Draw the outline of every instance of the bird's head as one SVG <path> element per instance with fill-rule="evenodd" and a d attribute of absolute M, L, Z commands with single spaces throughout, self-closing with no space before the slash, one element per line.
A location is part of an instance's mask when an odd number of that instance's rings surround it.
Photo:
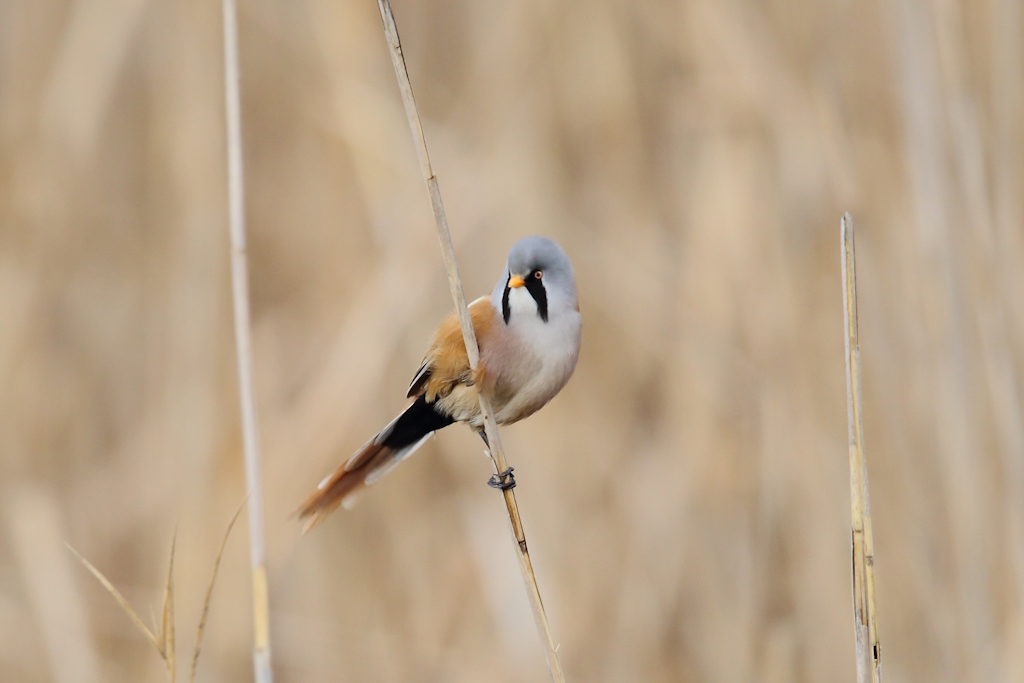
<path fill-rule="evenodd" d="M 500 307 L 506 324 L 515 316 L 522 314 L 539 316 L 546 323 L 551 315 L 566 310 L 577 310 L 577 293 L 573 269 L 568 257 L 559 245 L 549 238 L 541 236 L 532 236 L 521 239 L 515 243 L 509 253 L 505 274 L 496 286 L 493 296 L 496 308 Z"/>

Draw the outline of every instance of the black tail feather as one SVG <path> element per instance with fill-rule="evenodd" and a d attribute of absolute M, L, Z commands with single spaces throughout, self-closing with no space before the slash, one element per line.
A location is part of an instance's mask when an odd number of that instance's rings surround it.
<path fill-rule="evenodd" d="M 386 434 L 381 434 L 378 438 L 378 444 L 397 450 L 415 443 L 430 433 L 452 424 L 454 420 L 450 417 L 439 412 L 435 409 L 435 404 L 427 402 L 425 396 L 421 396 L 394 421 Z"/>

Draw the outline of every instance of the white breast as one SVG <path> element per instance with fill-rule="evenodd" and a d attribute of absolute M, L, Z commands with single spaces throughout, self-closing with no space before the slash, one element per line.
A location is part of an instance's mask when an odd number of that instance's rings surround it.
<path fill-rule="evenodd" d="M 574 308 L 550 309 L 547 323 L 538 316 L 536 303 L 523 287 L 509 291 L 510 320 L 500 331 L 506 342 L 494 346 L 495 357 L 488 359 L 488 367 L 501 367 L 494 399 L 497 420 L 501 424 L 508 424 L 523 419 L 542 407 L 560 391 L 574 372 L 579 353 L 581 333 L 580 313 Z"/>

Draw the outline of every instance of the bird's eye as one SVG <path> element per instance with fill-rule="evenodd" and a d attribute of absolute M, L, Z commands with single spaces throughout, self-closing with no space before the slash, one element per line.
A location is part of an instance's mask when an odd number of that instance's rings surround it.
<path fill-rule="evenodd" d="M 534 272 L 534 277 L 539 280 L 543 277 L 543 272 L 544 271 L 538 270 Z"/>

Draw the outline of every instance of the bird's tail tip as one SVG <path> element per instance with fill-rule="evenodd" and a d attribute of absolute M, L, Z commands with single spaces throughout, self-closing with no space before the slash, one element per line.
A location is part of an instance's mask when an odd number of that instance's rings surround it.
<path fill-rule="evenodd" d="M 305 535 L 320 524 L 335 510 L 339 507 L 349 510 L 353 508 L 359 498 L 359 492 L 362 486 L 357 485 L 341 492 L 317 489 L 293 511 L 291 517 L 295 518 L 302 523 L 301 535 Z"/>
<path fill-rule="evenodd" d="M 360 492 L 384 476 L 421 446 L 431 433 L 453 422 L 451 417 L 436 411 L 434 406 L 420 396 L 380 432 L 347 460 L 321 481 L 317 487 L 300 505 L 293 514 L 304 523 L 303 534 L 307 533 L 321 522 L 340 505 L 348 509 L 354 506 Z"/>
<path fill-rule="evenodd" d="M 291 516 L 303 523 L 302 534 L 304 535 L 318 525 L 340 506 L 349 509 L 353 507 L 361 490 L 365 488 L 367 476 L 372 472 L 377 464 L 374 459 L 383 449 L 372 441 L 361 449 L 344 464 L 338 467 L 318 484 L 317 488 L 308 495 L 293 512 Z"/>

